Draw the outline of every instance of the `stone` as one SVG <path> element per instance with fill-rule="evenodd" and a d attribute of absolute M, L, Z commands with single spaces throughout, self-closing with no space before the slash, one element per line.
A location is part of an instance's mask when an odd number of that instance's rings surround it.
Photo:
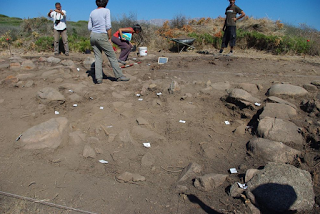
<path fill-rule="evenodd" d="M 242 89 L 233 89 L 228 95 L 226 99 L 227 102 L 232 103 L 238 106 L 242 109 L 243 108 L 252 107 L 252 108 L 254 107 L 254 103 L 260 103 L 260 99 L 254 97 L 249 93 L 246 91 Z"/>
<path fill-rule="evenodd" d="M 88 70 L 93 70 L 91 69 L 95 70 L 94 69 L 95 58 L 89 57 L 87 57 L 83 62 L 84 67 Z"/>
<path fill-rule="evenodd" d="M 318 91 L 318 90 L 317 86 L 310 84 L 304 84 L 303 87 L 305 89 L 309 92 L 314 92 Z"/>
<path fill-rule="evenodd" d="M 83 96 L 87 96 L 88 92 L 88 86 L 86 82 L 81 82 L 77 84 L 65 83 L 59 86 L 59 90 L 69 90 L 67 91 L 71 90 L 76 93 Z"/>
<path fill-rule="evenodd" d="M 311 82 L 311 84 L 317 86 L 315 87 L 320 87 L 320 80 L 315 80 Z"/>
<path fill-rule="evenodd" d="M 241 195 L 245 190 L 239 187 L 238 183 L 237 182 L 232 185 L 231 186 L 229 191 L 229 195 L 234 198 L 238 198 L 242 196 Z"/>
<path fill-rule="evenodd" d="M 315 197 L 313 187 L 312 179 L 310 173 L 304 170 L 299 169 L 289 164 L 275 163 L 270 162 L 266 165 L 263 170 L 260 170 L 247 184 L 248 188 L 247 190 L 249 199 L 255 204 L 265 208 L 273 212 L 295 211 L 300 212 L 312 210 L 315 203 L 314 198 Z"/>
<path fill-rule="evenodd" d="M 141 117 L 137 118 L 136 120 L 139 126 L 140 125 L 149 125 L 148 121 Z"/>
<path fill-rule="evenodd" d="M 61 60 L 61 59 L 53 57 L 48 57 L 47 60 L 47 62 L 54 64 L 58 64 Z"/>
<path fill-rule="evenodd" d="M 189 180 L 191 180 L 190 181 L 195 178 L 199 175 L 200 175 L 202 171 L 202 167 L 199 164 L 195 163 L 190 163 L 181 173 L 178 179 L 178 184 L 179 182 L 183 182 Z"/>
<path fill-rule="evenodd" d="M 21 66 L 22 70 L 32 70 L 36 68 L 36 65 L 34 64 L 32 60 L 26 60 L 24 61 L 23 61 Z"/>
<path fill-rule="evenodd" d="M 84 148 L 83 153 L 83 157 L 88 158 L 96 158 L 96 154 L 94 149 L 89 145 L 85 145 Z"/>
<path fill-rule="evenodd" d="M 314 100 L 303 100 L 300 105 L 300 108 L 304 111 L 308 113 L 315 112 L 320 110 L 317 106 L 318 105 L 319 107 L 319 103 Z"/>
<path fill-rule="evenodd" d="M 22 65 L 18 62 L 11 62 L 10 65 L 10 69 L 13 70 L 20 70 L 21 66 Z"/>
<path fill-rule="evenodd" d="M 189 190 L 187 186 L 183 185 L 177 185 L 176 188 L 176 193 L 180 194 L 184 194 L 188 192 L 188 190 Z"/>
<path fill-rule="evenodd" d="M 280 98 L 273 96 L 271 96 L 267 98 L 266 101 L 269 102 L 283 104 L 288 105 L 294 108 L 295 109 L 297 109 L 297 107 L 293 104 L 287 101 Z"/>
<path fill-rule="evenodd" d="M 242 135 L 246 134 L 247 130 L 247 126 L 248 125 L 244 124 L 239 126 L 232 132 L 235 134 Z"/>
<path fill-rule="evenodd" d="M 52 77 L 56 75 L 61 74 L 61 71 L 57 70 L 49 70 L 44 72 L 43 72 L 41 76 L 41 78 L 47 79 L 48 78 Z"/>
<path fill-rule="evenodd" d="M 69 144 L 72 145 L 80 145 L 84 143 L 86 138 L 86 135 L 80 131 L 75 131 L 70 133 L 69 134 Z"/>
<path fill-rule="evenodd" d="M 194 182 L 194 186 L 198 189 L 202 191 L 210 191 L 222 185 L 228 176 L 229 175 L 210 173 L 212 174 L 207 174 L 196 178 Z"/>
<path fill-rule="evenodd" d="M 258 88 L 256 84 L 248 83 L 238 83 L 240 84 L 236 84 L 236 87 L 244 90 L 248 92 L 248 93 L 255 94 L 259 92 Z"/>
<path fill-rule="evenodd" d="M 304 143 L 302 136 L 299 132 L 299 127 L 297 127 L 294 123 L 280 119 L 274 118 L 265 117 L 265 118 L 259 121 L 259 124 L 257 129 L 257 133 L 259 137 L 266 138 L 271 140 L 285 143 L 287 145 L 299 150 L 303 148 L 303 141 Z"/>
<path fill-rule="evenodd" d="M 18 142 L 19 146 L 20 146 L 25 149 L 43 149 L 47 148 L 51 149 L 55 149 L 60 146 L 60 145 L 63 141 L 67 132 L 68 122 L 67 118 L 61 117 L 57 118 L 54 118 L 33 127 L 29 129 L 22 133 L 22 135 L 19 141 Z"/>
<path fill-rule="evenodd" d="M 181 90 L 180 86 L 177 81 L 172 81 L 169 88 L 168 87 L 168 91 L 171 95 L 172 94 Z"/>
<path fill-rule="evenodd" d="M 270 87 L 267 93 L 269 97 L 270 96 L 285 95 L 292 96 L 303 96 L 309 93 L 308 92 L 308 91 L 303 88 L 299 86 L 295 86 L 290 84 L 276 84 L 272 86 L 271 85 L 271 89 Z"/>
<path fill-rule="evenodd" d="M 37 74 L 31 73 L 27 73 L 23 74 L 18 74 L 16 77 L 20 80 L 24 81 L 25 80 L 34 78 L 36 75 Z"/>
<path fill-rule="evenodd" d="M 10 75 L 8 76 L 4 79 L 4 82 L 7 84 L 17 83 L 18 82 L 18 78 L 12 75 Z"/>
<path fill-rule="evenodd" d="M 128 182 L 135 182 L 144 181 L 146 180 L 145 177 L 138 174 L 134 174 L 129 172 L 125 172 L 121 174 L 116 176 L 116 177 L 119 181 L 127 183 Z"/>
<path fill-rule="evenodd" d="M 71 60 L 64 60 L 60 62 L 62 63 L 61 64 L 65 66 L 76 67 L 75 63 Z"/>
<path fill-rule="evenodd" d="M 248 169 L 246 172 L 245 177 L 245 181 L 246 183 L 250 181 L 257 172 L 259 172 L 259 170 L 257 169 Z"/>
<path fill-rule="evenodd" d="M 221 91 L 225 91 L 230 89 L 231 88 L 231 84 L 227 81 L 226 82 L 222 82 L 212 83 L 210 85 L 213 89 Z"/>
<path fill-rule="evenodd" d="M 265 107 L 263 108 L 263 112 L 259 115 L 259 119 L 262 119 L 266 117 L 274 118 L 278 118 L 286 120 L 294 119 L 293 118 L 298 115 L 296 109 L 290 106 L 285 104 L 273 103 L 267 103 Z"/>
<path fill-rule="evenodd" d="M 25 87 L 28 88 L 33 86 L 34 85 L 34 81 L 32 80 L 30 80 L 26 82 Z"/>
<path fill-rule="evenodd" d="M 142 157 L 141 164 L 143 166 L 149 167 L 153 165 L 155 162 L 156 161 L 155 156 L 148 152 L 149 153 L 147 153 Z"/>
<path fill-rule="evenodd" d="M 65 101 L 65 97 L 58 91 L 53 88 L 49 87 L 46 87 L 37 92 L 37 96 L 40 100 L 42 103 L 46 104 L 52 102 L 56 102 L 56 101 L 60 103 L 64 103 Z"/>
<path fill-rule="evenodd" d="M 292 148 L 288 146 L 287 146 L 281 142 L 272 141 L 267 139 L 259 138 L 254 138 L 249 141 L 247 145 L 247 149 L 258 159 L 262 159 L 267 162 L 292 163 L 296 156 L 301 154 L 301 152 Z"/>
<path fill-rule="evenodd" d="M 153 83 L 149 85 L 148 90 L 153 91 L 157 90 L 157 85 Z"/>

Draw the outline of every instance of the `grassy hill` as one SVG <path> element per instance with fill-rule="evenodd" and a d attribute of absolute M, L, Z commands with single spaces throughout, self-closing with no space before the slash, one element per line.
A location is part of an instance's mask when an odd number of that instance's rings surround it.
<path fill-rule="evenodd" d="M 281 21 L 274 21 L 267 19 L 255 19 L 251 17 L 246 17 L 237 23 L 237 48 L 246 49 L 251 48 L 276 54 L 299 54 L 320 55 L 320 32 L 305 25 L 298 27 L 283 24 Z M 143 32 L 140 36 L 134 36 L 133 42 L 152 48 L 169 50 L 173 44 L 165 38 L 191 37 L 196 39 L 194 45 L 197 50 L 211 49 L 214 48 L 219 49 L 221 44 L 221 40 L 223 33 L 221 30 L 225 19 L 221 17 L 213 18 L 188 19 L 182 15 L 180 15 L 169 21 L 167 21 L 161 26 L 154 25 L 149 22 L 142 22 Z M 6 38 L 10 38 L 10 41 L 14 47 L 40 51 L 52 51 L 53 33 L 52 21 L 45 17 L 26 19 L 5 16 L 0 14 L 0 48 L 4 49 L 8 46 Z M 91 48 L 89 38 L 90 33 L 87 29 L 87 21 L 81 21 L 76 22 L 68 21 L 68 34 L 70 47 L 70 51 L 81 52 Z M 131 26 L 137 22 L 134 16 L 130 15 L 112 22 L 113 30 L 114 31 L 121 27 L 126 27 Z"/>

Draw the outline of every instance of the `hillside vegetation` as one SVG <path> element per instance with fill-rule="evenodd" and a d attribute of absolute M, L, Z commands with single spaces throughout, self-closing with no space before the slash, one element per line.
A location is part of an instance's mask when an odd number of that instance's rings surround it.
<path fill-rule="evenodd" d="M 255 49 L 272 53 L 277 54 L 319 55 L 320 51 L 320 32 L 304 24 L 297 27 L 284 24 L 279 21 L 274 21 L 267 19 L 255 19 L 251 17 L 246 17 L 237 23 L 237 48 L 244 49 Z M 179 15 L 170 21 L 167 21 L 160 27 L 151 24 L 141 23 L 143 27 L 143 34 L 134 36 L 133 41 L 138 45 L 142 45 L 147 46 L 151 49 L 159 49 L 170 50 L 174 44 L 167 39 L 169 38 L 182 38 L 191 37 L 196 39 L 194 45 L 197 50 L 211 49 L 215 48 L 219 50 L 223 34 L 222 29 L 225 18 L 219 17 L 215 19 L 209 18 L 194 19 L 188 20 L 184 15 Z M 11 47 L 18 48 L 22 48 L 26 50 L 50 52 L 53 48 L 53 32 L 52 21 L 44 17 L 28 19 L 22 19 L 13 17 L 9 17 L 0 14 L 0 48 L 5 51 L 10 43 Z M 87 50 L 91 50 L 89 39 L 89 33 L 87 29 L 87 21 L 80 21 L 76 22 L 68 21 L 68 37 L 70 50 L 74 52 L 83 52 Z M 114 31 L 121 27 L 126 27 L 137 23 L 136 15 L 125 15 L 119 20 L 113 20 L 112 25 Z"/>

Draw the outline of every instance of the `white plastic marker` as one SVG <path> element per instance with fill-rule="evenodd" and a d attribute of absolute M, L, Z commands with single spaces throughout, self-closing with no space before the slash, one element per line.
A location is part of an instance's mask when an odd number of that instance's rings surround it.
<path fill-rule="evenodd" d="M 181 123 L 186 123 L 186 121 L 182 120 L 178 121 Z"/>
<path fill-rule="evenodd" d="M 143 143 L 144 147 L 149 148 L 151 147 L 151 144 L 149 143 Z"/>
<path fill-rule="evenodd" d="M 17 141 L 19 141 L 22 136 L 22 134 L 20 134 L 16 140 Z"/>
<path fill-rule="evenodd" d="M 78 105 L 77 104 L 73 104 L 73 107 L 77 107 Z"/>
<path fill-rule="evenodd" d="M 238 186 L 242 189 L 247 189 L 249 187 L 245 184 L 242 184 L 238 182 L 237 181 Z"/>
<path fill-rule="evenodd" d="M 230 122 L 229 121 L 225 121 L 226 126 L 227 125 L 230 125 Z"/>
<path fill-rule="evenodd" d="M 103 110 L 104 108 L 105 107 L 100 107 L 100 110 Z"/>
<path fill-rule="evenodd" d="M 236 174 L 237 172 L 236 168 L 230 168 L 230 173 L 232 174 Z"/>
<path fill-rule="evenodd" d="M 108 164 L 108 161 L 103 160 L 99 160 L 100 163 L 104 164 Z"/>
<path fill-rule="evenodd" d="M 143 101 L 143 99 L 141 98 L 137 99 L 140 101 Z"/>
<path fill-rule="evenodd" d="M 80 68 L 77 68 L 77 71 L 80 71 Z"/>
<path fill-rule="evenodd" d="M 159 96 L 163 94 L 160 92 L 156 94 Z"/>
<path fill-rule="evenodd" d="M 261 104 L 256 102 L 255 105 L 257 106 L 261 106 Z"/>
<path fill-rule="evenodd" d="M 69 90 L 69 92 L 74 93 L 74 91 L 73 90 Z"/>
<path fill-rule="evenodd" d="M 59 112 L 57 111 L 54 112 L 56 113 L 54 114 L 59 115 Z"/>
<path fill-rule="evenodd" d="M 137 97 L 140 97 L 142 95 L 140 94 L 136 94 Z"/>

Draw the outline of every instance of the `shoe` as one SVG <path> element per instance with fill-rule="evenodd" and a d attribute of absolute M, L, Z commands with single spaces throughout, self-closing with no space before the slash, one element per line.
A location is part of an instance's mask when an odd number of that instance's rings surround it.
<path fill-rule="evenodd" d="M 120 76 L 122 77 L 117 78 L 117 81 L 128 81 L 131 79 L 125 76 Z"/>
<path fill-rule="evenodd" d="M 126 62 L 119 59 L 118 58 L 118 62 L 124 65 L 126 65 Z"/>
<path fill-rule="evenodd" d="M 57 53 L 54 53 L 55 56 L 59 56 L 61 54 Z"/>
<path fill-rule="evenodd" d="M 233 52 L 229 52 L 226 56 L 232 56 L 233 54 Z"/>
<path fill-rule="evenodd" d="M 65 56 L 69 56 L 69 53 L 65 53 Z"/>
<path fill-rule="evenodd" d="M 98 79 L 96 82 L 96 84 L 102 84 L 102 79 Z"/>

